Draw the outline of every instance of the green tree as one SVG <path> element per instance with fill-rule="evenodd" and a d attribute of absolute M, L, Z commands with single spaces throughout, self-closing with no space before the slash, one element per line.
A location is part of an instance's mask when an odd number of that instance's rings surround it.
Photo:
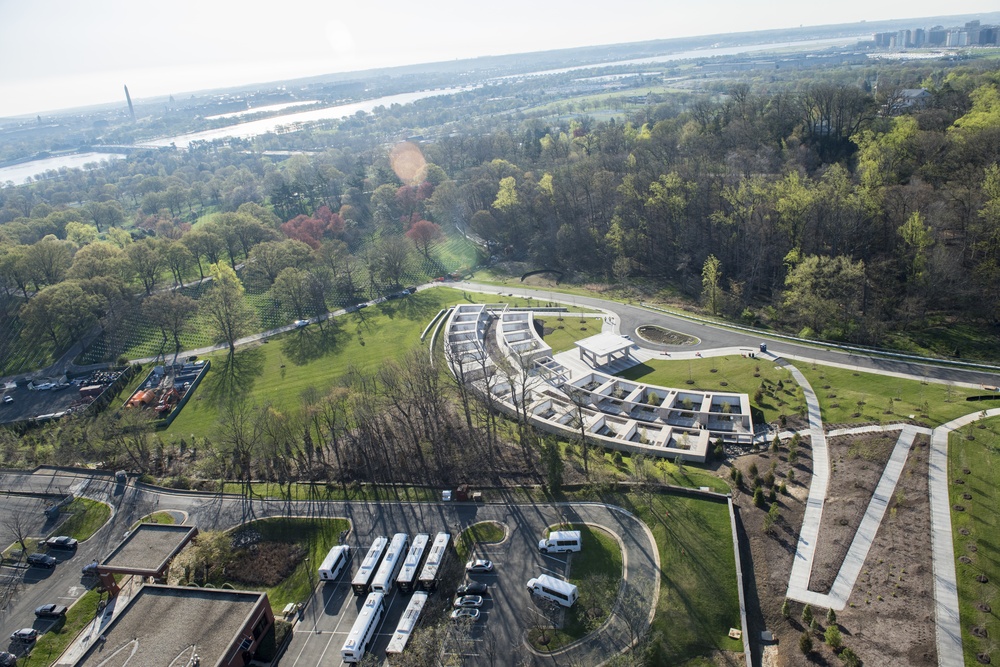
<path fill-rule="evenodd" d="M 561 488 L 563 480 L 563 462 L 561 453 L 558 444 L 554 438 L 546 437 L 543 443 L 543 459 L 546 467 L 547 481 L 548 488 L 551 493 L 558 493 Z"/>
<path fill-rule="evenodd" d="M 918 211 L 914 211 L 907 221 L 898 230 L 908 251 L 909 279 L 918 283 L 922 282 L 924 278 L 924 273 L 928 259 L 928 252 L 933 244 L 930 227 L 924 225 L 922 217 Z"/>
<path fill-rule="evenodd" d="M 198 305 L 195 300 L 177 292 L 158 292 L 145 299 L 142 305 L 142 312 L 151 323 L 159 328 L 165 340 L 169 337 L 173 338 L 176 352 L 181 350 L 180 335 L 190 324 L 190 318 L 198 309 Z"/>
<path fill-rule="evenodd" d="M 721 291 L 720 285 L 722 276 L 721 267 L 721 261 L 717 259 L 714 255 L 709 255 L 704 262 L 702 270 L 702 295 L 709 307 L 713 315 L 718 314 L 718 309 Z"/>
<path fill-rule="evenodd" d="M 235 343 L 237 339 L 256 330 L 258 326 L 257 317 L 244 298 L 244 288 L 232 267 L 219 263 L 210 265 L 210 274 L 214 280 L 212 286 L 201 299 L 199 307 L 200 311 L 207 320 L 216 338 L 227 343 L 231 354 L 235 353 Z"/>
<path fill-rule="evenodd" d="M 516 181 L 513 175 L 500 179 L 498 192 L 492 206 L 495 209 L 503 213 L 510 213 L 519 203 L 519 198 L 516 187 Z"/>
<path fill-rule="evenodd" d="M 865 271 L 864 263 L 860 261 L 854 262 L 845 256 L 829 257 L 812 255 L 804 258 L 788 275 L 785 282 L 784 304 L 797 321 L 828 337 L 843 338 L 855 328 L 862 309 L 861 297 L 863 290 Z"/>
<path fill-rule="evenodd" d="M 21 317 L 25 325 L 23 335 L 29 340 L 39 338 L 48 338 L 57 349 L 66 344 L 77 342 L 92 328 L 96 325 L 106 303 L 105 299 L 99 295 L 87 293 L 78 281 L 69 280 L 40 290 L 21 310 Z"/>
<path fill-rule="evenodd" d="M 842 646 L 842 638 L 841 633 L 837 625 L 829 625 L 826 629 L 824 635 L 825 643 L 835 651 L 840 649 Z"/>
<path fill-rule="evenodd" d="M 789 620 L 791 613 L 789 600 L 786 598 L 783 602 L 781 609 L 781 613 L 784 618 Z"/>
<path fill-rule="evenodd" d="M 801 619 L 804 624 L 809 625 L 812 621 L 814 617 L 812 610 L 811 605 L 807 603 L 803 608 L 801 616 Z"/>
<path fill-rule="evenodd" d="M 801 635 L 799 641 L 799 648 L 803 655 L 809 655 L 813 650 L 813 640 L 810 632 L 807 628 Z"/>

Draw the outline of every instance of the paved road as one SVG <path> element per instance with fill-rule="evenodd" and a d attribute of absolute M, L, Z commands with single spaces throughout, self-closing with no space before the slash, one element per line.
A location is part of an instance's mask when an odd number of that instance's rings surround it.
<path fill-rule="evenodd" d="M 660 565 L 652 535 L 637 518 L 618 508 L 583 503 L 547 505 L 448 503 L 344 502 L 290 502 L 260 499 L 248 504 L 235 496 L 207 496 L 117 485 L 111 478 L 44 472 L 34 474 L 9 472 L 0 475 L 0 489 L 25 493 L 75 493 L 111 503 L 116 510 L 110 522 L 82 548 L 75 559 L 80 565 L 109 552 L 133 522 L 154 511 L 173 510 L 187 512 L 190 522 L 204 529 L 230 528 L 248 518 L 287 515 L 349 518 L 353 527 L 347 542 L 356 549 L 367 549 L 376 536 L 402 531 L 410 533 L 447 531 L 457 536 L 465 527 L 484 520 L 501 522 L 509 533 L 504 542 L 484 548 L 482 555 L 496 561 L 497 570 L 490 581 L 492 600 L 486 611 L 486 620 L 476 631 L 481 638 L 488 629 L 506 651 L 521 650 L 523 634 L 534 618 L 533 601 L 524 588 L 525 581 L 542 572 L 565 573 L 565 557 L 548 557 L 537 552 L 536 543 L 545 528 L 560 522 L 595 524 L 617 534 L 625 550 L 625 579 L 640 590 L 657 590 Z M 339 653 L 336 637 L 350 629 L 347 615 L 357 613 L 347 589 L 318 587 L 284 662 L 297 666 L 329 664 L 332 652 Z M 553 658 L 535 657 L 535 664 L 598 664 L 627 645 L 625 627 L 616 619 L 592 638 Z M 376 647 L 380 655 L 393 628 L 406 600 L 395 600 Z M 652 598 L 648 595 L 643 611 L 652 616 Z M 66 585 L 57 567 L 54 586 Z M 343 618 L 332 611 L 346 611 Z M 80 578 L 74 564 L 73 577 Z"/>
<path fill-rule="evenodd" d="M 872 357 L 830 348 L 807 346 L 752 333 L 719 327 L 633 305 L 591 297 L 570 295 L 546 290 L 507 285 L 501 287 L 473 282 L 464 282 L 450 285 L 491 294 L 501 293 L 559 302 L 571 306 L 576 305 L 605 310 L 617 314 L 621 333 L 630 334 L 639 346 L 659 350 L 678 349 L 670 346 L 653 344 L 639 339 L 634 333 L 637 327 L 644 324 L 658 325 L 698 338 L 698 343 L 684 348 L 697 350 L 724 347 L 744 347 L 756 350 L 760 342 L 766 342 L 770 352 L 780 357 L 811 359 L 819 362 L 843 364 L 863 371 L 906 374 L 921 378 L 963 383 L 997 385 L 1000 381 L 1000 372 L 968 370 L 934 365 L 930 363 Z"/>

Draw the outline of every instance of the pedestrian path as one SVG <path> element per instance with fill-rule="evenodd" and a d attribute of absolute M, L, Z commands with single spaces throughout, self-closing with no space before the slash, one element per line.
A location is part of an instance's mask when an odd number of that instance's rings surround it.
<path fill-rule="evenodd" d="M 983 412 L 975 412 L 958 418 L 935 429 L 931 436 L 928 480 L 931 516 L 931 523 L 937 650 L 940 667 L 964 667 L 963 644 L 961 634 L 954 547 L 949 493 L 948 442 L 950 433 L 981 418 Z M 985 417 L 1000 416 L 1000 409 L 995 408 L 985 411 Z"/>

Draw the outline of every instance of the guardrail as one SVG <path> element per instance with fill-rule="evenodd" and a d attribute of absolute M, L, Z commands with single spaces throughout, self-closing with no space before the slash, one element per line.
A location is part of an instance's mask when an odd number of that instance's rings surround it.
<path fill-rule="evenodd" d="M 1000 366 L 976 362 L 936 358 L 913 355 L 874 348 L 850 345 L 820 340 L 808 339 L 790 335 L 761 330 L 746 326 L 702 318 L 684 313 L 680 313 L 642 302 L 639 302 L 641 307 L 702 324 L 740 331 L 767 338 L 783 340 L 816 347 L 827 347 L 849 352 L 855 352 L 929 364 L 936 364 L 962 368 L 977 369 L 1000 372 Z"/>

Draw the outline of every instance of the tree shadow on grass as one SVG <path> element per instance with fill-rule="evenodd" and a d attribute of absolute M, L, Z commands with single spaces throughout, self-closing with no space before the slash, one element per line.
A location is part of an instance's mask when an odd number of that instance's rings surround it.
<path fill-rule="evenodd" d="M 266 355 L 261 347 L 253 347 L 238 351 L 213 364 L 210 372 L 205 378 L 202 384 L 202 390 L 210 401 L 220 404 L 239 394 L 246 394 L 251 391 L 258 377 L 263 374 Z"/>
<path fill-rule="evenodd" d="M 331 319 L 318 326 L 300 329 L 283 338 L 281 342 L 282 353 L 295 365 L 302 366 L 330 354 L 336 353 L 342 345 L 341 328 L 340 324 Z"/>

